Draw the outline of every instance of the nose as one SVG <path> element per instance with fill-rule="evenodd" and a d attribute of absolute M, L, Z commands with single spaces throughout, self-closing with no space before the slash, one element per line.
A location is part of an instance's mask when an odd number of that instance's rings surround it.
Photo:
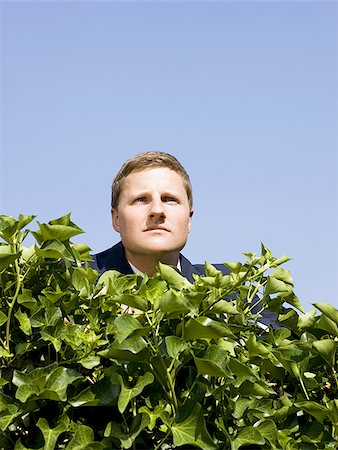
<path fill-rule="evenodd" d="M 160 200 L 162 199 L 153 199 L 150 204 L 149 215 L 151 217 L 159 216 L 160 217 L 164 217 L 165 215 L 164 206 L 162 201 Z"/>

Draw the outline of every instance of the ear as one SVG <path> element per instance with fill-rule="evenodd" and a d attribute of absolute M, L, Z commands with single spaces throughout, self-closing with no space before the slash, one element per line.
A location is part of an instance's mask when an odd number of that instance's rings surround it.
<path fill-rule="evenodd" d="M 119 216 L 118 212 L 116 208 L 112 208 L 111 212 L 112 220 L 112 225 L 115 231 L 120 232 L 119 217 Z"/>
<path fill-rule="evenodd" d="M 191 210 L 190 213 L 189 221 L 188 226 L 188 232 L 190 232 L 192 227 L 192 217 L 194 213 L 194 210 Z"/>

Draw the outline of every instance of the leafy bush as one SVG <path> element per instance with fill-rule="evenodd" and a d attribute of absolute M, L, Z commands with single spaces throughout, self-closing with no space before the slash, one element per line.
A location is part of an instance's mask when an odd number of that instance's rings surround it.
<path fill-rule="evenodd" d="M 100 276 L 89 265 L 89 249 L 86 245 L 72 244 L 69 240 L 83 231 L 70 220 L 69 215 L 45 224 L 38 223 L 39 230 L 32 232 L 37 244 L 28 248 L 22 244 L 29 231 L 25 228 L 35 217 L 20 215 L 17 220 L 7 216 L 0 217 L 0 282 L 1 304 L 0 320 L 1 340 L 0 447 L 4 449 L 141 449 L 200 448 L 205 450 L 220 449 L 333 449 L 337 446 L 338 414 L 336 359 L 338 336 L 338 311 L 330 304 L 316 303 L 314 309 L 305 314 L 294 293 L 292 279 L 288 271 L 280 267 L 288 258 L 275 259 L 264 245 L 261 255 L 245 254 L 246 263 L 226 263 L 232 272 L 226 277 L 206 263 L 206 276 L 197 276 L 193 285 L 170 267 L 160 264 L 156 276 L 122 275 L 112 270 Z M 260 313 L 267 308 L 279 315 L 276 327 L 261 327 Z M 256 293 L 261 297 L 260 312 L 253 308 Z"/>

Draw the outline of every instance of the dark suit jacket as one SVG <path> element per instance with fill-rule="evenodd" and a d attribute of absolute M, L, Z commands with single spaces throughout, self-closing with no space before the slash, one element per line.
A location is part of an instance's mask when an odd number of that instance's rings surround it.
<path fill-rule="evenodd" d="M 133 274 L 133 270 L 127 260 L 122 242 L 120 242 L 112 247 L 104 251 L 94 255 L 92 255 L 94 262 L 91 264 L 94 269 L 98 271 L 100 275 L 107 270 L 115 270 L 123 274 Z M 181 272 L 183 276 L 193 283 L 194 281 L 193 274 L 200 275 L 205 275 L 205 268 L 203 264 L 198 264 L 194 265 L 180 253 Z M 213 265 L 225 275 L 229 274 L 230 270 L 222 264 Z"/>
<path fill-rule="evenodd" d="M 104 272 L 110 270 L 115 270 L 123 274 L 132 274 L 134 273 L 125 255 L 125 250 L 121 241 L 112 247 L 104 251 L 94 255 L 92 255 L 93 259 L 93 263 L 91 263 L 92 268 L 98 271 L 100 275 Z M 193 274 L 200 275 L 205 275 L 205 266 L 202 264 L 191 264 L 191 262 L 181 254 L 180 255 L 181 271 L 182 275 L 192 283 L 194 283 Z M 266 325 L 273 323 L 276 318 L 275 314 L 265 310 L 259 322 Z M 221 271 L 225 275 L 229 274 L 230 270 L 223 264 L 212 264 L 216 269 Z M 257 296 L 256 301 L 257 304 L 253 311 L 259 308 L 259 299 Z"/>

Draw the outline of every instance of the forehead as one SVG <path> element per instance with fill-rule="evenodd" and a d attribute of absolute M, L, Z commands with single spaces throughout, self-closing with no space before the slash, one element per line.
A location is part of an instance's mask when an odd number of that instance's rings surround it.
<path fill-rule="evenodd" d="M 182 176 L 174 171 L 166 167 L 156 167 L 152 168 L 148 168 L 140 171 L 132 171 L 125 179 L 122 187 L 122 191 L 136 191 L 156 189 L 171 191 L 185 191 L 185 187 Z"/>

